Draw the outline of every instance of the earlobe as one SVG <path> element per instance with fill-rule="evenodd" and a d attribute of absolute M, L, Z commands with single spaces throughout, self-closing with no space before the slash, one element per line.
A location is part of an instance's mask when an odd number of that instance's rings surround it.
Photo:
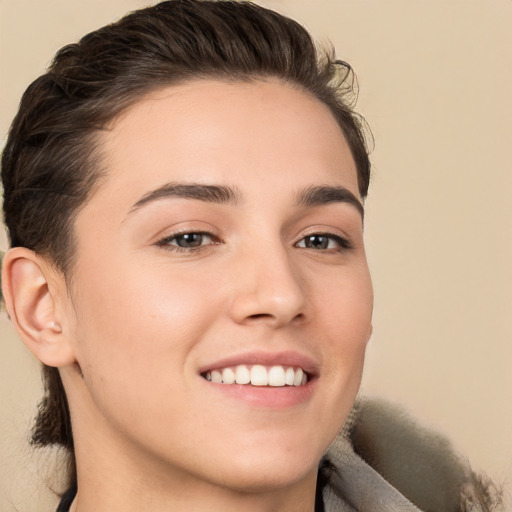
<path fill-rule="evenodd" d="M 17 247 L 8 251 L 4 258 L 2 273 L 2 283 L 5 302 L 8 313 L 20 336 L 27 346 L 41 362 L 49 366 L 58 367 L 73 363 L 75 360 L 71 345 L 65 334 L 62 323 L 64 319 L 63 314 L 59 311 L 57 296 L 58 288 L 57 281 L 63 279 L 55 270 L 48 265 L 44 258 L 25 248 Z"/>

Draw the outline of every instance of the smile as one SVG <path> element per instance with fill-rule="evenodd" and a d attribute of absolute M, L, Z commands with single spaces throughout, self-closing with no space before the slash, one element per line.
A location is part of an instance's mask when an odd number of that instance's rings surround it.
<path fill-rule="evenodd" d="M 265 366 L 257 364 L 253 365 L 246 365 L 242 364 L 235 367 L 227 367 L 205 372 L 202 375 L 205 379 L 214 383 L 277 387 L 292 386 L 296 387 L 305 385 L 308 381 L 308 377 L 302 368 L 281 365 L 269 366 Z"/>

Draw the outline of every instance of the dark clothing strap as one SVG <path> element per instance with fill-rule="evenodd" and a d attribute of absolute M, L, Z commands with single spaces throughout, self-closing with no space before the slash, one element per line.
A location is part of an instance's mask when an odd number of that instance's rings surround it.
<path fill-rule="evenodd" d="M 64 493 L 58 507 L 56 512 L 68 512 L 75 497 L 77 492 L 77 487 L 73 486 Z"/>

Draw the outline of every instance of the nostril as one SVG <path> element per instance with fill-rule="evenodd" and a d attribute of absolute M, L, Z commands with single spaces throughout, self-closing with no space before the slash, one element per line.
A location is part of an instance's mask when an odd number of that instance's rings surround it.
<path fill-rule="evenodd" d="M 253 314 L 255 315 L 251 315 L 247 318 L 252 319 L 268 318 L 273 316 L 269 314 Z"/>
<path fill-rule="evenodd" d="M 247 317 L 248 320 L 255 320 L 253 321 L 262 320 L 271 320 L 276 318 L 274 315 L 266 313 L 261 313 L 259 314 L 254 314 Z M 305 317 L 303 313 L 298 313 L 292 320 L 292 322 L 302 321 Z"/>

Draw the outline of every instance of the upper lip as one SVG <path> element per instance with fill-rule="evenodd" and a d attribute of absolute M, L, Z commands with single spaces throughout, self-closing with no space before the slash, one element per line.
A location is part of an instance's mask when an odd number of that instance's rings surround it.
<path fill-rule="evenodd" d="M 308 375 L 313 376 L 318 374 L 318 366 L 312 358 L 294 351 L 282 351 L 278 352 L 258 351 L 251 351 L 229 356 L 204 365 L 199 369 L 199 373 L 203 373 L 214 370 L 228 367 L 232 367 L 240 365 L 253 365 L 257 364 L 265 366 L 275 366 L 279 365 L 293 367 L 301 367 Z"/>

